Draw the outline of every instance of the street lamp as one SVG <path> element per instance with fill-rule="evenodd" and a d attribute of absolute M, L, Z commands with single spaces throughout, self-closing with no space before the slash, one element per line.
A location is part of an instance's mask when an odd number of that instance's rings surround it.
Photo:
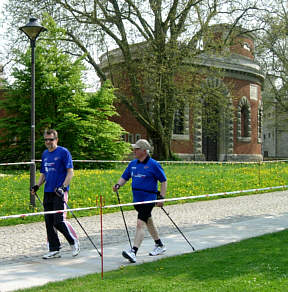
<path fill-rule="evenodd" d="M 31 48 L 31 154 L 30 177 L 30 188 L 36 184 L 36 180 L 35 178 L 36 174 L 35 153 L 35 52 L 36 40 L 40 33 L 47 30 L 46 28 L 42 26 L 38 23 L 36 18 L 30 18 L 29 23 L 24 26 L 19 28 L 22 31 L 27 35 L 30 40 Z M 30 195 L 30 204 L 35 207 L 35 197 L 32 195 Z"/>

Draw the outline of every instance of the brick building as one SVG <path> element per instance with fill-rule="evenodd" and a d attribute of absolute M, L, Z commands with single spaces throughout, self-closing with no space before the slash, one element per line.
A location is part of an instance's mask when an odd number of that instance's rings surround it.
<path fill-rule="evenodd" d="M 176 111 L 174 119 L 174 129 L 171 144 L 172 151 L 183 159 L 225 161 L 255 161 L 262 160 L 262 131 L 263 109 L 261 95 L 261 90 L 264 77 L 260 70 L 260 66 L 254 61 L 254 34 L 242 32 L 235 39 L 227 52 L 222 56 L 207 55 L 203 54 L 192 61 L 193 65 L 218 68 L 224 72 L 223 78 L 206 78 L 203 82 L 210 88 L 219 88 L 220 84 L 224 89 L 228 105 L 218 107 L 217 111 L 218 121 L 218 128 L 214 137 L 207 134 L 208 130 L 205 127 L 204 115 L 207 105 L 202 101 L 202 107 L 194 107 L 187 104 L 182 111 Z M 135 118 L 124 104 L 118 104 L 117 109 L 119 116 L 114 118 L 128 133 L 125 137 L 126 141 L 132 143 L 141 138 L 149 138 L 145 129 Z M 118 87 L 122 94 L 125 93 L 124 87 L 127 82 L 123 74 L 119 79 L 119 69 L 123 60 L 119 49 L 115 49 L 100 57 L 101 66 L 107 77 L 118 81 Z M 217 35 L 224 38 L 228 29 L 227 25 L 215 25 L 213 29 Z M 190 65 L 192 60 L 186 60 L 186 67 Z M 135 55 L 140 48 L 135 46 Z"/>
<path fill-rule="evenodd" d="M 275 93 L 268 81 L 265 85 L 265 89 L 263 92 L 262 97 L 265 107 L 264 113 L 263 130 L 263 136 L 262 153 L 267 158 L 288 159 L 288 149 L 287 145 L 288 139 L 288 119 L 287 112 L 288 100 L 288 96 L 282 97 L 280 104 L 275 97 Z M 274 86 L 276 86 L 277 82 L 277 78 L 274 78 Z M 281 87 L 278 91 L 284 91 Z M 271 75 L 270 78 L 273 78 Z"/>

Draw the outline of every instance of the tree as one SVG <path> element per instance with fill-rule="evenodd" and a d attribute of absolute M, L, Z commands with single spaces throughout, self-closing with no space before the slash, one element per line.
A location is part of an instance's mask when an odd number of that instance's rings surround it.
<path fill-rule="evenodd" d="M 94 52 L 96 43 L 98 53 L 105 52 L 105 47 L 115 47 L 120 50 L 124 69 L 129 87 L 129 94 L 117 94 L 121 101 L 125 103 L 136 118 L 147 130 L 149 135 L 153 142 L 157 159 L 166 159 L 172 156 L 170 145 L 175 111 L 184 102 L 183 97 L 195 96 L 195 92 L 200 90 L 199 81 L 195 76 L 195 72 L 204 76 L 210 73 L 206 70 L 199 71 L 199 67 L 193 65 L 193 59 L 203 53 L 203 49 L 200 44 L 204 42 L 205 53 L 219 54 L 233 39 L 233 30 L 242 23 L 249 23 L 250 11 L 257 9 L 256 4 L 250 2 L 225 0 L 221 1 L 197 0 L 90 0 L 83 1 L 49 0 L 36 0 L 32 3 L 28 0 L 9 0 L 7 8 L 14 21 L 19 23 L 19 16 L 23 17 L 33 12 L 33 15 L 41 15 L 43 11 L 47 11 L 66 31 L 66 50 L 81 57 L 84 53 L 86 60 L 93 68 L 102 81 L 106 80 L 106 76 L 97 62 Z M 230 18 L 231 28 L 224 39 L 216 38 L 210 28 L 210 24 L 214 24 L 221 20 L 223 15 Z M 192 86 L 179 86 L 179 81 L 177 77 L 182 70 L 183 63 L 189 58 L 191 72 L 184 73 L 188 76 L 187 81 L 195 81 Z M 133 43 L 145 42 L 145 44 L 141 49 L 141 54 L 133 52 Z M 141 68 L 149 69 L 144 76 L 140 76 Z M 148 82 L 151 87 L 149 93 L 144 86 Z M 193 101 L 185 100 L 185 102 L 192 103 Z"/>
<path fill-rule="evenodd" d="M 264 98 L 266 95 L 264 106 L 268 109 L 272 103 L 273 107 L 276 101 L 278 108 L 285 112 L 288 112 L 288 104 L 287 100 L 288 96 L 288 7 L 281 1 L 275 1 L 273 11 L 268 12 L 263 15 L 263 19 L 265 23 L 265 29 L 260 36 L 258 40 L 258 45 L 257 52 L 259 61 L 264 69 L 267 73 L 265 82 L 266 84 Z"/>
<path fill-rule="evenodd" d="M 97 93 L 85 94 L 85 99 L 75 95 L 67 102 L 59 112 L 63 112 L 63 120 L 59 122 L 58 128 L 61 133 L 61 139 L 64 145 L 70 145 L 69 149 L 75 158 L 82 159 L 113 159 L 118 160 L 124 157 L 122 155 L 129 153 L 129 145 L 123 141 L 121 136 L 124 132 L 121 127 L 121 126 L 109 120 L 110 118 L 116 114 L 113 103 L 116 98 L 114 94 L 114 89 L 109 81 L 106 81 Z"/>
<path fill-rule="evenodd" d="M 99 92 L 92 94 L 85 92 L 85 85 L 81 79 L 84 68 L 81 57 L 73 62 L 69 56 L 58 49 L 57 44 L 59 37 L 63 37 L 63 30 L 57 28 L 52 19 L 47 16 L 44 25 L 49 28 L 49 34 L 47 40 L 37 41 L 35 69 L 36 75 L 35 117 L 36 123 L 36 158 L 40 158 L 44 148 L 43 133 L 45 128 L 55 128 L 59 131 L 60 143 L 69 149 L 74 159 L 120 159 L 128 150 L 127 144 L 121 140 L 122 128 L 117 124 L 109 121 L 110 116 L 116 114 L 113 104 L 115 98 L 114 90 L 109 82 L 105 82 Z M 30 133 L 31 59 L 31 51 L 24 52 L 16 51 L 17 61 L 21 66 L 15 67 L 12 73 L 15 81 L 8 88 L 5 98 L 0 101 L 0 107 L 5 110 L 6 116 L 0 120 L 0 128 L 5 130 L 0 132 L 0 161 L 11 161 L 28 160 L 30 156 Z"/>

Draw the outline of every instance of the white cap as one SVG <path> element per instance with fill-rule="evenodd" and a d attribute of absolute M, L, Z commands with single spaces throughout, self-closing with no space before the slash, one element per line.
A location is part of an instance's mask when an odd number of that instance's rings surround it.
<path fill-rule="evenodd" d="M 131 146 L 135 149 L 150 150 L 151 148 L 151 146 L 148 141 L 144 139 L 142 139 L 138 140 L 135 144 L 131 144 Z"/>

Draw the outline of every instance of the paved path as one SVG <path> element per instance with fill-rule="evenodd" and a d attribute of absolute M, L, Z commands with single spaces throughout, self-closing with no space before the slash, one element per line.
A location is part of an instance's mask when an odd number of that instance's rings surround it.
<path fill-rule="evenodd" d="M 288 227 L 288 191 L 262 194 L 182 204 L 164 207 L 169 213 L 197 250 L 212 247 L 271 232 L 282 230 Z M 76 258 L 71 258 L 71 252 L 65 240 L 61 237 L 63 243 L 62 258 L 46 261 L 41 259 L 41 255 L 47 251 L 45 241 L 46 237 L 44 223 L 37 223 L 0 228 L 0 291 L 12 291 L 19 288 L 45 284 L 50 281 L 54 281 L 96 272 L 100 272 L 100 258 L 76 222 L 72 218 L 71 222 L 79 234 L 82 249 L 80 255 Z M 104 270 L 116 269 L 127 262 L 121 258 L 121 250 L 128 247 L 127 237 L 120 212 L 110 214 L 105 214 L 103 218 L 104 234 Z M 166 256 L 190 252 L 191 248 L 176 230 L 167 217 L 160 208 L 155 208 L 153 212 L 154 220 L 168 249 Z M 100 247 L 100 220 L 98 215 L 91 217 L 79 218 L 82 224 L 98 247 Z M 147 233 L 136 262 L 140 263 L 158 259 L 147 255 L 153 244 Z M 136 218 L 136 211 L 126 211 L 125 216 L 132 239 L 134 237 Z M 51 265 L 53 265 L 53 273 L 51 273 Z M 37 277 L 34 276 L 37 270 Z M 55 265 L 55 261 L 60 264 Z"/>

